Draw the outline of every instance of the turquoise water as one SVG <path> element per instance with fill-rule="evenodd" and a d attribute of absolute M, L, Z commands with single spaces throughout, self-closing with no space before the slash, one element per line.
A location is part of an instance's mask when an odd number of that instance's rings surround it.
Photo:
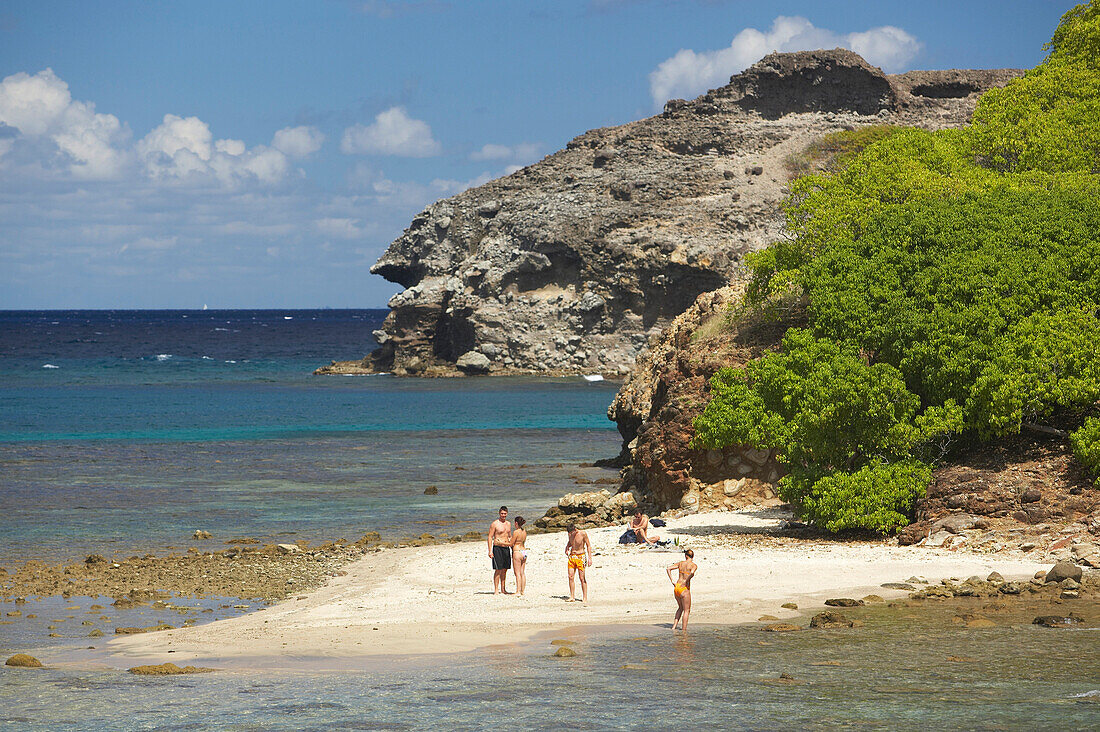
<path fill-rule="evenodd" d="M 311 370 L 334 357 L 351 358 L 366 352 L 384 311 L 97 311 L 0 313 L 0 566 L 29 557 L 76 560 L 91 552 L 128 554 L 182 548 L 196 529 L 207 530 L 220 540 L 245 536 L 264 539 L 353 540 L 372 530 L 392 539 L 429 533 L 454 535 L 485 527 L 503 502 L 515 512 L 536 517 L 580 480 L 615 474 L 577 466 L 618 453 L 618 436 L 605 414 L 616 385 L 569 378 L 400 379 L 385 375 L 365 377 L 314 377 Z M 423 495 L 429 485 L 438 488 L 438 496 Z"/>

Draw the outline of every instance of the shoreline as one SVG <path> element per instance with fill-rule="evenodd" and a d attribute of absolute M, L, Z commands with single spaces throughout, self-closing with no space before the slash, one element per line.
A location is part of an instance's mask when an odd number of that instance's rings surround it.
<path fill-rule="evenodd" d="M 316 589 L 246 615 L 187 628 L 114 638 L 103 648 L 109 665 L 121 667 L 160 662 L 193 663 L 227 669 L 344 665 L 353 659 L 462 653 L 504 644 L 527 643 L 546 633 L 560 633 L 573 627 L 670 624 L 675 608 L 663 569 L 680 558 L 679 552 L 617 545 L 622 526 L 589 530 L 596 556 L 589 571 L 590 605 L 567 604 L 563 534 L 533 534 L 528 541 L 528 597 L 491 595 L 491 572 L 483 543 L 467 542 L 371 553 L 344 566 L 345 573 Z M 884 591 L 880 585 L 921 575 L 934 584 L 944 577 L 985 576 L 995 570 L 1008 579 L 1027 579 L 1047 565 L 1017 552 L 975 554 L 928 547 L 901 547 L 884 542 L 842 542 L 772 536 L 785 516 L 777 510 L 712 511 L 671 519 L 665 531 L 695 549 L 700 571 L 694 582 L 693 624 L 724 625 L 757 621 L 764 613 L 781 621 L 801 616 L 833 597 L 859 598 L 872 593 L 887 599 L 908 595 L 904 590 Z M 796 611 L 779 607 L 789 601 L 798 604 Z"/>

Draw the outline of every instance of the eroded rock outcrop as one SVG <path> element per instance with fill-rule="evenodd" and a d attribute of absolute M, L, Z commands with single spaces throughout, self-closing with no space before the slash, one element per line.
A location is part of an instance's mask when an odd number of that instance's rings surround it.
<path fill-rule="evenodd" d="M 898 77 L 887 76 L 851 51 L 837 50 L 770 55 L 722 87 L 691 101 L 671 100 L 661 115 L 615 127 L 592 130 L 572 140 L 565 149 L 508 176 L 434 204 L 420 213 L 371 270 L 406 288 L 390 300 L 391 313 L 375 336 L 380 345 L 367 359 L 324 366 L 318 373 L 385 371 L 411 376 L 522 372 L 626 374 L 640 351 L 701 294 L 734 280 L 742 255 L 775 240 L 782 228 L 779 206 L 789 177 L 784 160 L 828 132 L 874 123 L 943 127 L 966 123 L 979 92 L 1011 79 L 1017 72 L 916 72 Z"/>

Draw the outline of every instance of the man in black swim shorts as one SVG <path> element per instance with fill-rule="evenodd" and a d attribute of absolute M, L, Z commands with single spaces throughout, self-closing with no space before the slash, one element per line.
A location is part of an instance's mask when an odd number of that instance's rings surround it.
<path fill-rule="evenodd" d="M 508 510 L 506 506 L 501 506 L 499 510 L 498 519 L 491 523 L 488 533 L 488 555 L 492 562 L 492 567 L 494 571 L 494 594 L 509 594 L 506 590 L 506 580 L 508 571 L 511 567 L 511 558 L 512 528 L 511 523 L 507 520 Z"/>

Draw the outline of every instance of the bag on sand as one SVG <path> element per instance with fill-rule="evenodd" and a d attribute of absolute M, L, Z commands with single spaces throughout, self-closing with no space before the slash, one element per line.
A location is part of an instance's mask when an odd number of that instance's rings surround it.
<path fill-rule="evenodd" d="M 637 537 L 633 529 L 628 529 L 619 539 L 619 543 L 622 544 L 638 543 Z"/>
<path fill-rule="evenodd" d="M 650 525 L 654 527 L 666 527 L 666 522 L 662 519 L 658 518 L 654 518 L 649 521 Z"/>

